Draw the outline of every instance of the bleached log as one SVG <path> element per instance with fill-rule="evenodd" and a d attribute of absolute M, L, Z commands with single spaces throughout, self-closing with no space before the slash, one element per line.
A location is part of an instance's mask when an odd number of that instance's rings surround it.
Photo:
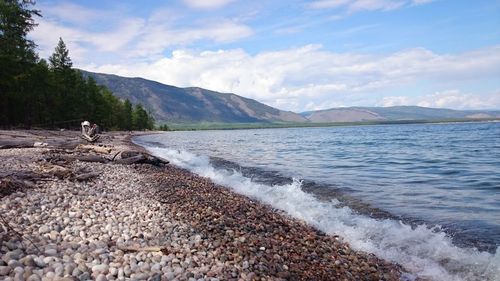
<path fill-rule="evenodd" d="M 81 144 L 77 146 L 77 149 L 84 150 L 91 150 L 98 153 L 105 154 L 109 154 L 112 150 L 113 149 L 105 147 L 94 145 L 87 145 Z"/>

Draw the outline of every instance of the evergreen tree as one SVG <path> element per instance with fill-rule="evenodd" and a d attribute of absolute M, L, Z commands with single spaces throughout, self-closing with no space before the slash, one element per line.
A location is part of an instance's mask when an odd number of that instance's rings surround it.
<path fill-rule="evenodd" d="M 69 51 L 61 37 L 54 52 L 50 57 L 48 63 L 44 60 L 39 61 L 35 49 L 35 43 L 25 38 L 27 34 L 36 25 L 32 16 L 41 16 L 37 10 L 29 9 L 33 2 L 29 0 L 0 0 L 0 127 L 20 126 L 27 127 L 35 126 L 40 127 L 51 127 L 78 128 L 81 120 L 90 120 L 98 124 L 105 129 L 153 129 L 154 121 L 150 114 L 140 105 L 133 106 L 129 100 L 121 101 L 106 88 L 102 86 L 98 86 L 93 78 L 86 78 L 77 70 L 73 69 Z"/>
<path fill-rule="evenodd" d="M 132 130 L 132 105 L 130 101 L 131 100 L 126 99 L 124 103 L 123 120 L 122 128 L 126 130 Z"/>
<path fill-rule="evenodd" d="M 152 118 L 149 113 L 145 110 L 141 104 L 137 104 L 134 109 L 133 114 L 133 129 L 138 130 L 153 129 L 154 125 L 154 122 Z"/>
<path fill-rule="evenodd" d="M 32 1 L 2 0 L 0 3 L 0 126 L 8 126 L 19 123 L 18 116 L 19 112 L 22 108 L 20 88 L 23 86 L 20 81 L 24 79 L 28 71 L 37 62 L 37 56 L 35 50 L 36 46 L 34 42 L 26 38 L 28 32 L 32 30 L 36 25 L 32 17 L 40 15 L 39 11 L 30 8 Z"/>
<path fill-rule="evenodd" d="M 66 46 L 66 45 L 62 39 L 63 38 L 59 38 L 59 40 L 58 44 L 55 49 L 54 53 L 50 56 L 49 60 L 51 69 L 58 70 L 66 70 L 71 69 L 72 65 L 72 62 L 69 56 L 69 51 Z"/>

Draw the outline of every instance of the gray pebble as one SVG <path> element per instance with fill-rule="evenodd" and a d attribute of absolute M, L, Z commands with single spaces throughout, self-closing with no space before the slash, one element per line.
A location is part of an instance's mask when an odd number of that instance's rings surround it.
<path fill-rule="evenodd" d="M 11 271 L 11 268 L 8 266 L 0 266 L 0 276 L 4 276 L 8 275 Z"/>
<path fill-rule="evenodd" d="M 92 280 L 91 276 L 89 272 L 86 272 L 82 273 L 82 274 L 78 276 L 78 278 L 80 281 L 91 280 Z"/>
<path fill-rule="evenodd" d="M 106 274 L 108 272 L 109 268 L 109 266 L 105 264 L 98 264 L 100 265 L 96 265 L 92 266 L 92 272 L 95 273 L 101 273 Z"/>
<path fill-rule="evenodd" d="M 48 248 L 50 249 L 46 249 L 44 253 L 46 254 L 44 255 L 51 256 L 55 256 L 57 255 L 57 251 L 56 249 Z"/>
<path fill-rule="evenodd" d="M 38 232 L 41 234 L 44 234 L 50 231 L 50 229 L 47 225 L 43 225 L 39 228 Z"/>
<path fill-rule="evenodd" d="M 36 275 L 37 274 L 34 274 L 30 275 L 27 279 L 27 281 L 41 281 L 41 280 L 40 276 Z"/>
<path fill-rule="evenodd" d="M 98 281 L 107 281 L 107 279 L 105 275 L 101 273 L 102 274 L 99 274 L 95 280 Z"/>

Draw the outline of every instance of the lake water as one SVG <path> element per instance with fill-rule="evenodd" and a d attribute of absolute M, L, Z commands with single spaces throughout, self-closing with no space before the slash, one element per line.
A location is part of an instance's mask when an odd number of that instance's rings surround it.
<path fill-rule="evenodd" d="M 237 192 L 269 204 L 326 232 L 342 236 L 353 248 L 373 253 L 383 258 L 400 263 L 415 275 L 436 280 L 500 280 L 500 156 L 500 123 L 496 122 L 474 123 L 394 125 L 310 128 L 172 132 L 135 138 L 135 142 L 144 146 L 154 154 L 169 160 L 174 164 L 206 177 Z"/>

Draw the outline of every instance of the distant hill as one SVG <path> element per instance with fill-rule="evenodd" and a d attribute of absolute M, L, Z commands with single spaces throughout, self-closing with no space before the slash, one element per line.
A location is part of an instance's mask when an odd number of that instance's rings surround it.
<path fill-rule="evenodd" d="M 374 121 L 430 120 L 465 119 L 477 119 L 500 118 L 500 110 L 458 110 L 422 107 L 416 106 L 394 106 L 392 107 L 357 107 L 335 108 L 324 110 L 304 112 L 300 114 L 311 121 L 320 123 L 325 122 L 351 122 Z"/>
<path fill-rule="evenodd" d="M 195 87 L 180 88 L 141 78 L 128 78 L 115 75 L 97 73 L 82 71 L 83 75 L 93 77 L 99 85 L 103 85 L 110 89 L 114 94 L 123 99 L 128 99 L 133 103 L 140 103 L 145 107 L 150 110 L 157 121 L 192 123 L 208 122 L 229 123 L 257 123 L 290 122 L 328 123 L 343 122 L 385 121 L 438 120 L 463 119 L 489 119 L 500 118 L 500 110 L 495 111 L 481 110 L 459 110 L 430 108 L 414 106 L 370 107 L 349 107 L 305 112 L 298 114 L 293 112 L 280 110 L 251 99 L 246 98 L 230 93 L 222 93 Z"/>
<path fill-rule="evenodd" d="M 180 88 L 141 78 L 128 78 L 115 75 L 97 73 L 82 71 L 84 75 L 93 77 L 98 84 L 105 86 L 120 98 L 128 99 L 133 103 L 140 103 L 150 110 L 157 121 L 180 122 L 194 123 L 203 122 L 242 123 L 269 122 L 307 122 L 306 118 L 296 113 L 280 110 L 250 99 L 229 93 L 221 93 L 196 87 Z"/>

